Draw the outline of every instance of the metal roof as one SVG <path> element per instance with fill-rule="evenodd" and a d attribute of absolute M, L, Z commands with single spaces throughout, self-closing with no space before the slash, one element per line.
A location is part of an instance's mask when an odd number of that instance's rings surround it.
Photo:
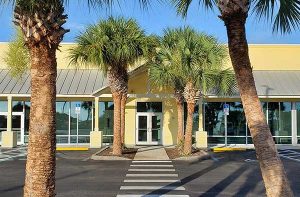
<path fill-rule="evenodd" d="M 102 72 L 96 69 L 81 69 L 77 70 L 71 69 L 59 69 L 57 73 L 57 95 L 90 95 L 96 90 L 104 86 L 107 86 L 107 81 Z M 22 77 L 18 79 L 11 76 L 8 69 L 0 69 L 0 94 L 31 94 L 30 85 L 30 77 L 29 73 L 25 73 Z"/>
<path fill-rule="evenodd" d="M 57 76 L 57 95 L 91 95 L 96 92 L 107 87 L 107 81 L 102 72 L 96 69 L 81 69 L 77 70 L 71 69 L 59 69 Z M 298 71 L 253 71 L 257 89 L 259 96 L 300 96 L 300 70 Z M 24 74 L 20 79 L 13 78 L 9 73 L 9 69 L 0 69 L 0 94 L 21 94 L 28 95 L 31 93 L 30 88 L 30 77 L 29 73 Z"/>
<path fill-rule="evenodd" d="M 253 71 L 257 90 L 259 96 L 300 96 L 300 85 L 299 87 L 300 79 L 300 71 L 296 70 L 298 71 Z"/>

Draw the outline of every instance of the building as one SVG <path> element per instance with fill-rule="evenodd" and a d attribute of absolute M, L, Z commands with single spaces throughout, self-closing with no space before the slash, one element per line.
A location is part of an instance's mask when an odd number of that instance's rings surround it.
<path fill-rule="evenodd" d="M 57 145 L 73 145 L 100 146 L 99 138 L 102 130 L 102 143 L 107 144 L 112 143 L 113 135 L 113 106 L 111 94 L 105 78 L 101 72 L 95 69 L 83 69 L 77 70 L 68 66 L 67 51 L 73 44 L 63 44 L 58 54 L 57 100 L 56 107 L 57 131 Z M 300 144 L 300 85 L 300 45 L 250 45 L 250 56 L 253 68 L 258 93 L 271 131 L 277 144 Z M 126 107 L 126 119 L 125 142 L 126 146 L 143 145 L 176 145 L 177 133 L 177 111 L 171 89 L 162 89 L 151 85 L 148 80 L 148 68 L 143 65 L 130 71 L 129 90 L 129 97 Z M 208 144 L 252 144 L 239 96 L 238 95 L 228 98 L 221 98 L 214 95 L 206 96 L 201 107 L 197 106 L 194 116 L 194 131 L 206 131 Z M 30 101 L 30 78 L 28 73 L 18 80 L 11 77 L 2 57 L 7 49 L 7 43 L 0 43 L 0 131 L 16 131 L 18 144 L 26 144 L 28 140 Z M 230 105 L 228 116 L 224 116 L 223 108 L 225 103 Z M 0 144 L 3 141 L 0 134 Z M 229 62 L 227 66 L 231 66 Z"/>

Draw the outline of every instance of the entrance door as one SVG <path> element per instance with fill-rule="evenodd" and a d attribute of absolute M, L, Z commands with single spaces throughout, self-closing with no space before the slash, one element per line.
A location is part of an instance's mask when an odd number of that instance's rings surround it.
<path fill-rule="evenodd" d="M 24 113 L 22 112 L 13 112 L 12 115 L 12 131 L 18 132 L 17 133 L 17 143 L 20 144 L 24 144 Z M 0 135 L 2 131 L 7 131 L 7 114 L 5 111 L 4 113 L 0 113 Z"/>
<path fill-rule="evenodd" d="M 157 145 L 161 143 L 161 138 L 162 134 L 161 129 L 162 121 L 161 114 L 153 113 L 138 113 L 137 116 L 137 134 L 136 132 L 137 138 L 137 142 L 135 142 L 139 145 Z"/>

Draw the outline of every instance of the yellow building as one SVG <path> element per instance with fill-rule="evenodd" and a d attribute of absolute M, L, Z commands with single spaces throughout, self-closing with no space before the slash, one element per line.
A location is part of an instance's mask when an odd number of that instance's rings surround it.
<path fill-rule="evenodd" d="M 62 145 L 81 145 L 95 147 L 99 147 L 103 144 L 111 144 L 113 137 L 113 106 L 111 94 L 105 77 L 99 70 L 86 68 L 77 70 L 69 66 L 67 50 L 73 44 L 62 44 L 61 51 L 57 52 L 58 67 L 56 117 L 57 123 L 57 144 Z M 277 144 L 300 144 L 300 88 L 298 84 L 300 80 L 300 45 L 250 45 L 250 56 L 253 68 L 258 93 L 272 133 Z M 144 65 L 130 71 L 129 90 L 129 96 L 126 108 L 125 144 L 129 146 L 142 145 L 176 145 L 177 131 L 177 111 L 171 89 L 163 89 L 152 86 L 148 79 L 148 68 Z M 7 49 L 7 43 L 0 43 L 0 131 L 4 135 L 0 135 L 1 146 L 12 146 L 16 144 L 26 144 L 28 139 L 30 103 L 30 74 L 24 74 L 19 80 L 11 77 L 3 59 Z M 208 144 L 248 144 L 252 143 L 238 94 L 229 98 L 221 98 L 214 95 L 207 95 L 200 107 L 196 107 L 194 118 L 194 131 L 201 131 L 207 138 Z M 6 136 L 12 132 L 16 133 L 17 140 L 7 142 L 5 138 L 15 140 L 13 135 Z M 229 115 L 225 115 L 223 107 L 229 105 Z M 229 60 L 227 66 L 231 67 Z"/>

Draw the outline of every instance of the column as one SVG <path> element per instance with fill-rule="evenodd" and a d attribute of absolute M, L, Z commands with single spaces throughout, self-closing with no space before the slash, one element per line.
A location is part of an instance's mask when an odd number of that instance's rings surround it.
<path fill-rule="evenodd" d="M 7 131 L 12 131 L 12 96 L 8 96 L 7 98 L 8 102 L 7 103 L 8 107 L 6 108 L 8 108 L 7 119 Z"/>
<path fill-rule="evenodd" d="M 298 141 L 297 143 L 298 139 L 297 141 L 297 114 L 296 103 L 294 102 L 292 102 L 292 109 L 291 113 L 292 117 L 292 122 L 291 120 L 292 128 L 291 126 L 292 130 L 292 145 L 297 145 Z"/>
<path fill-rule="evenodd" d="M 95 117 L 94 121 L 95 119 L 94 131 L 99 131 L 99 97 L 95 97 L 95 111 L 94 115 Z"/>
<path fill-rule="evenodd" d="M 7 98 L 8 102 L 7 101 L 8 105 L 7 120 L 7 131 L 2 132 L 2 147 L 5 148 L 12 148 L 17 146 L 17 132 L 12 131 L 12 96 L 8 96 Z"/>
<path fill-rule="evenodd" d="M 99 97 L 95 97 L 95 106 L 94 121 L 95 119 L 94 131 L 91 131 L 90 134 L 90 148 L 101 148 L 102 146 L 103 136 L 102 131 L 99 131 Z"/>
<path fill-rule="evenodd" d="M 207 133 L 208 132 L 204 131 L 203 122 L 203 98 L 201 97 L 199 97 L 199 106 L 198 110 L 199 114 L 199 120 L 198 131 L 196 133 L 196 147 L 199 148 L 207 148 Z"/>

